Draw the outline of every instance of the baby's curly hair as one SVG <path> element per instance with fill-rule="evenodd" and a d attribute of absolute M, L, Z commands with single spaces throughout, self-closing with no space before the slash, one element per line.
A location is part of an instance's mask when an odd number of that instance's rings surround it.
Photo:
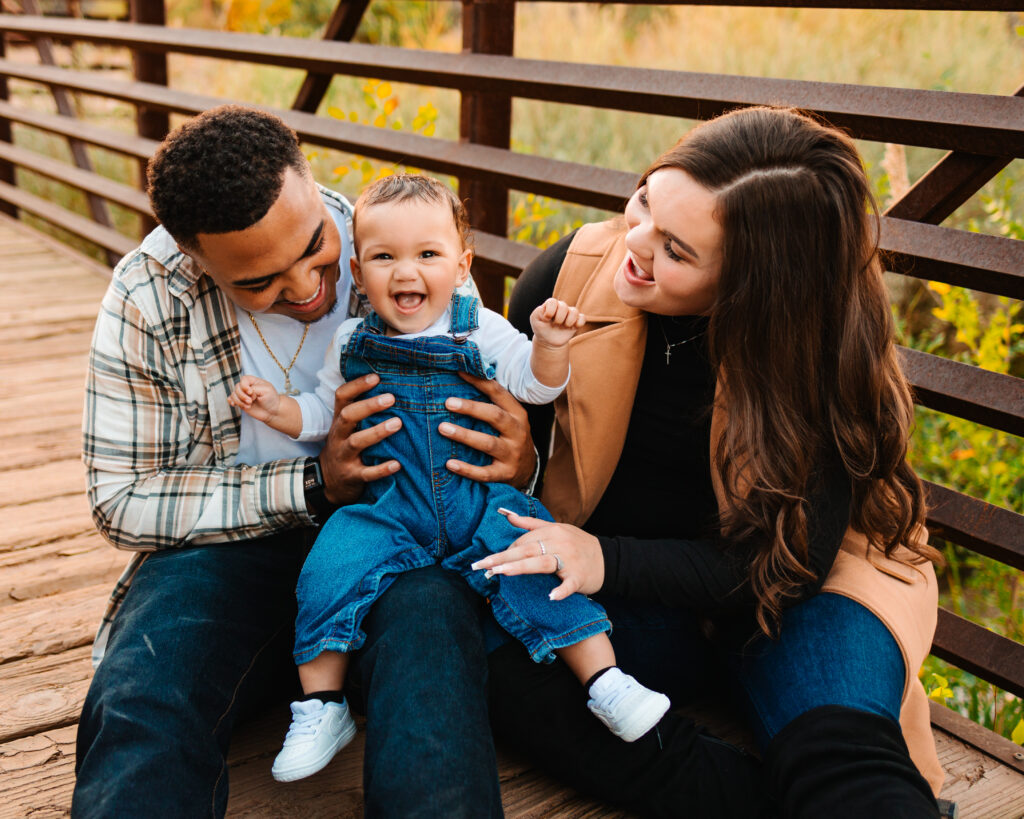
<path fill-rule="evenodd" d="M 297 134 L 278 117 L 264 111 L 237 105 L 223 105 L 201 113 L 168 135 L 149 162 L 147 173 L 149 198 L 156 217 L 176 241 L 185 248 L 195 249 L 199 233 L 226 233 L 248 228 L 260 220 L 278 198 L 283 184 L 285 170 L 290 167 L 302 174 L 309 173 L 308 163 L 300 149 Z"/>
<path fill-rule="evenodd" d="M 360 214 L 366 209 L 375 205 L 391 202 L 402 202 L 412 199 L 440 205 L 450 208 L 453 218 L 455 228 L 461 240 L 463 248 L 473 248 L 472 234 L 466 209 L 461 201 L 449 187 L 431 177 L 419 174 L 402 173 L 386 176 L 376 181 L 363 190 L 354 205 L 353 226 L 358 251 L 358 238 L 357 227 Z"/>

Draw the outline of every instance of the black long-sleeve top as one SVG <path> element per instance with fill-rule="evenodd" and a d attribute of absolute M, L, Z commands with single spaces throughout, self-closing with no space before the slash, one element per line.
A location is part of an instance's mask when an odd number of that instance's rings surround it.
<path fill-rule="evenodd" d="M 583 528 L 598 537 L 604 557 L 605 580 L 601 591 L 626 598 L 653 600 L 734 621 L 737 617 L 752 627 L 749 615 L 755 602 L 749 576 L 749 562 L 756 543 L 726 543 L 717 531 L 717 509 L 711 478 L 710 430 L 715 378 L 706 352 L 706 317 L 666 317 L 650 315 L 646 348 L 622 456 L 604 495 Z M 809 566 L 818 580 L 806 583 L 788 605 L 816 594 L 834 560 L 849 521 L 851 484 L 836 452 L 822 457 L 812 476 L 808 499 Z M 522 274 L 512 294 L 508 319 L 521 330 L 530 335 L 529 314 L 551 294 L 572 238 L 571 234 L 543 252 Z M 549 405 L 527 408 L 539 453 L 547 453 L 554 408 Z"/>

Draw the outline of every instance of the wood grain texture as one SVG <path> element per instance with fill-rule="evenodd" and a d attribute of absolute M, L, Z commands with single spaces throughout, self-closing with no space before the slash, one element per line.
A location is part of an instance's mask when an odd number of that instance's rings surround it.
<path fill-rule="evenodd" d="M 60 727 L 72 725 L 77 722 L 93 672 L 90 660 L 91 647 L 87 645 L 60 654 L 29 657 L 20 661 L 0 664 L 0 743 Z"/>
<path fill-rule="evenodd" d="M 0 744 L 0 819 L 55 819 L 69 815 L 74 779 L 75 725 L 43 732 Z"/>

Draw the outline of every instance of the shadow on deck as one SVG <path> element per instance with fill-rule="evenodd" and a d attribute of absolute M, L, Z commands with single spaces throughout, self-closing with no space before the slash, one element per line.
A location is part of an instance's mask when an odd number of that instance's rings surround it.
<path fill-rule="evenodd" d="M 56 817 L 68 814 L 73 783 L 75 726 L 91 675 L 90 645 L 110 589 L 129 556 L 107 545 L 94 530 L 84 493 L 84 469 L 80 460 L 80 426 L 87 351 L 97 308 L 106 285 L 107 270 L 12 220 L 0 216 L 0 434 L 4 455 L 0 468 L 0 507 L 3 511 L 3 534 L 0 544 L 0 819 Z M 230 759 L 231 793 L 229 816 L 361 816 L 362 733 L 324 772 L 301 782 L 281 786 L 270 778 L 270 765 L 288 721 L 284 709 L 239 729 Z M 959 803 L 960 819 L 1020 819 L 1024 814 L 1024 775 L 936 727 L 936 739 L 947 776 L 943 796 Z M 501 773 L 505 811 L 509 817 L 602 817 L 622 815 L 585 800 L 514 758 L 501 756 Z"/>

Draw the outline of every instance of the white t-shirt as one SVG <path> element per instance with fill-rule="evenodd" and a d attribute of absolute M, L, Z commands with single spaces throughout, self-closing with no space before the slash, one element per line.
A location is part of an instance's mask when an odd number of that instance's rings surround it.
<path fill-rule="evenodd" d="M 318 382 L 317 373 L 323 364 L 326 350 L 339 327 L 347 318 L 352 283 L 349 260 L 352 252 L 348 226 L 344 214 L 337 207 L 327 207 L 336 224 L 341 238 L 336 306 L 332 312 L 309 324 L 309 331 L 290 373 L 292 387 L 304 393 L 315 390 Z M 322 447 L 319 443 L 298 441 L 242 413 L 239 446 L 235 463 L 252 465 L 283 459 L 317 456 Z M 241 339 L 241 373 L 257 375 L 270 382 L 279 392 L 284 390 L 285 375 L 271 357 L 246 311 L 235 307 Z M 264 338 L 278 360 L 286 367 L 299 347 L 306 324 L 286 316 L 263 313 L 254 315 Z M 333 415 L 333 395 L 330 408 Z"/>
<path fill-rule="evenodd" d="M 538 381 L 530 368 L 531 341 L 499 314 L 481 306 L 478 316 L 479 327 L 466 337 L 477 345 L 485 367 L 492 364 L 495 368 L 495 380 L 520 401 L 533 404 L 551 403 L 565 388 L 569 378 L 559 387 L 549 387 Z M 296 397 L 302 412 L 302 431 L 296 440 L 301 443 L 323 441 L 332 421 L 335 390 L 344 383 L 339 364 L 341 353 L 362 319 L 354 318 L 343 323 L 338 329 L 326 352 L 315 391 L 304 391 Z M 446 335 L 451 325 L 450 310 L 446 310 L 442 316 L 420 333 L 396 336 L 402 338 Z"/>

